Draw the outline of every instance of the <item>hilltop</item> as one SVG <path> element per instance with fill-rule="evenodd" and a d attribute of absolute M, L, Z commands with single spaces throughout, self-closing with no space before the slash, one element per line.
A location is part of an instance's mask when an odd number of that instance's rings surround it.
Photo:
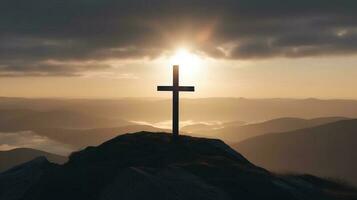
<path fill-rule="evenodd" d="M 306 200 L 353 199 L 357 197 L 354 189 L 308 175 L 284 176 L 278 175 L 254 165 L 241 155 L 219 140 L 181 136 L 179 141 L 175 142 L 171 141 L 171 135 L 164 133 L 139 132 L 139 133 L 121 135 L 96 147 L 88 147 L 81 151 L 72 154 L 66 164 L 59 165 L 48 162 L 45 158 L 40 158 L 12 169 L 0 175 L 0 200 L 32 199 L 41 200 L 50 199 L 57 200 L 64 199 L 70 200 L 85 199 L 89 200 L 106 199 L 185 199 L 247 199 L 251 200 L 262 199 Z M 21 183 L 21 187 L 16 186 Z"/>

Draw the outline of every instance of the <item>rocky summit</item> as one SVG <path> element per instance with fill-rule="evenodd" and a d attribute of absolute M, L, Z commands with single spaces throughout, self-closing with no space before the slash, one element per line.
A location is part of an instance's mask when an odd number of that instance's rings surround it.
<path fill-rule="evenodd" d="M 310 200 L 357 199 L 357 191 L 351 187 L 308 175 L 280 175 L 270 172 L 251 163 L 241 155 L 219 140 L 181 136 L 178 141 L 171 141 L 171 134 L 161 133 L 140 132 L 136 133 L 121 135 L 96 147 L 88 147 L 81 151 L 73 153 L 70 157 L 68 162 L 62 165 L 54 164 L 41 157 L 13 168 L 0 174 L 0 200 L 79 200 L 83 199 L 90 200 L 138 199 L 189 200 L 203 199 L 208 200 L 242 199 L 253 200 L 257 199 Z"/>

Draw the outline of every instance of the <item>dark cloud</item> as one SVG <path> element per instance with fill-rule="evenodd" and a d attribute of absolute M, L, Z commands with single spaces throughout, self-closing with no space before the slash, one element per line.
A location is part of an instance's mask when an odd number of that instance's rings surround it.
<path fill-rule="evenodd" d="M 50 65 L 43 61 L 54 60 L 65 62 L 73 61 L 104 60 L 110 58 L 122 59 L 148 57 L 153 58 L 183 43 L 190 44 L 194 50 L 201 52 L 213 57 L 232 59 L 240 59 L 282 57 L 297 57 L 327 55 L 352 54 L 357 52 L 356 44 L 357 30 L 357 2 L 353 0 L 316 0 L 312 1 L 304 0 L 299 1 L 285 0 L 166 0 L 59 0 L 3 0 L 0 9 L 0 70 L 8 74 L 16 73 L 21 74 L 75 75 L 86 70 L 92 70 L 94 66 L 72 65 L 68 64 L 56 65 Z"/>
<path fill-rule="evenodd" d="M 11 77 L 34 76 L 79 76 L 83 74 L 81 73 L 92 71 L 106 70 L 111 68 L 111 66 L 104 64 L 80 62 L 75 63 L 67 62 L 61 63 L 54 61 L 45 61 L 41 62 L 31 61 L 24 61 L 14 60 L 16 61 L 4 63 L 4 65 L 0 66 L 0 77 Z"/>

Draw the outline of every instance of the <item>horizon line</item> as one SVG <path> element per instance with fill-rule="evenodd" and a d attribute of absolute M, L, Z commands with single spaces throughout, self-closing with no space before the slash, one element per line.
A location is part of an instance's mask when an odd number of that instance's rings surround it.
<path fill-rule="evenodd" d="M 206 99 L 236 99 L 257 100 L 310 100 L 331 101 L 335 100 L 350 101 L 357 101 L 357 98 L 332 98 L 310 97 L 258 97 L 239 97 L 229 96 L 215 97 L 211 96 L 213 97 L 182 97 L 181 99 L 191 100 Z M 0 99 L 6 99 L 4 98 L 11 99 L 39 99 L 60 100 L 116 100 L 137 99 L 158 100 L 170 100 L 170 98 L 168 97 L 147 97 L 143 96 L 131 97 L 130 96 L 126 97 L 102 97 L 104 98 L 98 97 L 57 97 L 53 96 L 45 97 L 37 97 L 15 96 L 0 96 Z"/>

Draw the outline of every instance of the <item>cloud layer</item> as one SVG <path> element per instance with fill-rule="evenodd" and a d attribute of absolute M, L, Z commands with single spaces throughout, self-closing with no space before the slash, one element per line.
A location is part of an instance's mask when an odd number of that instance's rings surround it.
<path fill-rule="evenodd" d="M 37 0 L 33 1 L 19 0 L 3 0 L 0 9 L 0 76 L 47 75 L 63 76 L 79 75 L 83 72 L 98 69 L 108 69 L 112 66 L 100 64 L 100 61 L 111 59 L 134 59 L 146 57 L 154 58 L 181 45 L 188 45 L 195 51 L 212 57 L 228 59 L 259 59 L 275 57 L 304 57 L 308 56 L 353 54 L 357 53 L 357 2 L 353 0 L 316 0 L 312 1 L 272 0 L 164 0 L 75 0 Z M 77 64 L 81 62 L 86 64 Z"/>

